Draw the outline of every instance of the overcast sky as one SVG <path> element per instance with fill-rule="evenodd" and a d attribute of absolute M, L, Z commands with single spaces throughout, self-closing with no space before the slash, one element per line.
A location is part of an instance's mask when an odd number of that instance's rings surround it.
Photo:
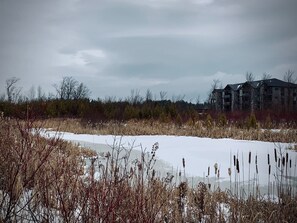
<path fill-rule="evenodd" d="M 45 92 L 56 92 L 52 85 L 61 81 L 63 76 L 72 76 L 77 80 L 86 84 L 92 92 L 92 98 L 111 96 L 126 98 L 133 89 L 138 89 L 143 96 L 148 88 L 158 97 L 160 91 L 166 91 L 169 99 L 173 96 L 186 95 L 186 99 L 195 102 L 198 95 L 202 101 L 206 98 L 213 80 L 220 79 L 223 85 L 245 81 L 245 72 L 252 72 L 259 80 L 264 72 L 281 79 L 288 68 L 297 72 L 297 0 L 153 0 L 51 0 L 47 1 L 35 0 L 0 0 L 0 93 L 5 93 L 5 80 L 14 76 L 20 78 L 18 85 L 23 87 L 23 95 L 33 86 L 36 88 L 40 85 Z"/>

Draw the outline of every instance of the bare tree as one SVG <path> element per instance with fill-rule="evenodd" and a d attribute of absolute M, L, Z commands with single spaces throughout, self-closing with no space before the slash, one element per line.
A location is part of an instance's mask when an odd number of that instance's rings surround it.
<path fill-rule="evenodd" d="M 82 83 L 80 83 L 77 87 L 74 94 L 74 99 L 85 99 L 89 97 L 91 93 L 91 91 Z"/>
<path fill-rule="evenodd" d="M 222 85 L 220 80 L 218 79 L 214 79 L 212 84 L 211 87 L 210 91 L 208 95 L 208 100 L 207 98 L 208 103 L 210 103 L 212 98 L 213 91 L 216 89 L 219 89 L 219 85 L 221 89 L 222 87 Z"/>
<path fill-rule="evenodd" d="M 55 93 L 49 92 L 47 95 L 47 99 L 50 100 L 57 98 L 55 97 L 57 96 L 53 94 Z"/>
<path fill-rule="evenodd" d="M 14 77 L 11 78 L 6 80 L 6 90 L 9 103 L 10 102 L 17 101 L 17 100 L 19 97 L 21 90 L 21 88 L 15 86 L 15 84 L 21 79 Z"/>
<path fill-rule="evenodd" d="M 273 78 L 271 77 L 273 76 L 268 73 L 264 72 L 262 75 L 262 80 L 267 80 Z"/>
<path fill-rule="evenodd" d="M 295 72 L 294 71 L 289 69 L 284 75 L 284 79 L 283 77 L 284 81 L 285 81 L 289 83 L 296 83 L 297 79 L 296 77 L 294 77 Z"/>
<path fill-rule="evenodd" d="M 184 94 L 182 95 L 176 95 L 178 96 L 173 95 L 172 98 L 172 102 L 184 101 L 182 100 L 184 100 L 186 95 Z"/>
<path fill-rule="evenodd" d="M 57 92 L 59 98 L 62 99 L 70 99 L 73 94 L 74 94 L 74 90 L 77 84 L 77 80 L 76 82 L 72 77 L 63 77 L 63 78 L 60 84 L 59 85 L 55 84 L 54 86 Z"/>
<path fill-rule="evenodd" d="M 104 101 L 103 99 L 104 103 L 110 103 L 118 101 L 116 100 L 118 99 L 114 96 L 105 96 Z"/>
<path fill-rule="evenodd" d="M 38 86 L 37 91 L 37 96 L 38 100 L 44 99 L 45 97 L 45 95 L 42 90 L 41 86 Z"/>
<path fill-rule="evenodd" d="M 255 78 L 252 72 L 247 72 L 246 75 L 246 81 L 251 82 L 255 80 Z"/>
<path fill-rule="evenodd" d="M 196 99 L 196 104 L 200 104 L 200 95 L 198 95 Z"/>
<path fill-rule="evenodd" d="M 59 96 L 60 96 L 60 99 L 72 99 L 73 95 L 74 97 L 76 86 L 77 88 L 78 82 L 72 77 L 63 77 L 63 79 L 59 86 L 57 87 L 56 88 L 57 91 Z"/>
<path fill-rule="evenodd" d="M 31 101 L 35 99 L 36 95 L 36 91 L 34 86 L 31 86 L 30 90 L 29 88 L 28 97 L 30 101 L 31 99 Z"/>
<path fill-rule="evenodd" d="M 152 92 L 150 89 L 147 89 L 145 98 L 146 102 L 151 101 L 153 99 Z"/>
<path fill-rule="evenodd" d="M 218 79 L 214 79 L 212 84 L 211 87 L 211 91 L 215 90 L 213 89 L 218 89 L 220 84 L 220 86 L 222 85 L 220 83 L 222 82 Z"/>
<path fill-rule="evenodd" d="M 80 83 L 77 81 L 72 77 L 63 77 L 63 78 L 59 85 L 55 84 L 53 85 L 55 88 L 57 92 L 58 97 L 61 99 L 69 100 L 70 99 L 80 99 L 89 97 L 90 93 L 90 90 L 82 83 Z"/>
<path fill-rule="evenodd" d="M 168 93 L 164 91 L 160 91 L 160 99 L 161 101 L 166 100 L 167 94 Z"/>
<path fill-rule="evenodd" d="M 128 97 L 128 102 L 132 104 L 135 104 L 140 103 L 144 100 L 143 99 L 140 95 L 140 90 L 138 89 L 132 89 L 131 92 L 131 94 L 129 98 Z"/>

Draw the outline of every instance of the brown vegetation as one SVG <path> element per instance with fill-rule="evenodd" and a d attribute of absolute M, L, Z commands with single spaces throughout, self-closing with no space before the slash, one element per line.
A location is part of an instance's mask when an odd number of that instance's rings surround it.
<path fill-rule="evenodd" d="M 138 222 L 267 222 L 297 222 L 297 197 L 283 195 L 279 201 L 274 201 L 257 196 L 246 199 L 240 199 L 236 194 L 218 189 L 212 192 L 207 185 L 201 182 L 194 188 L 189 187 L 186 180 L 179 183 L 172 182 L 172 177 L 160 178 L 153 167 L 157 146 L 153 146 L 152 155 L 148 160 L 143 153 L 140 159 L 130 162 L 128 149 L 123 157 L 120 154 L 123 148 L 115 146 L 110 153 L 103 158 L 90 151 L 86 152 L 57 138 L 47 139 L 42 138 L 39 134 L 40 127 L 50 127 L 28 121 L 22 122 L 1 117 L 0 124 L 0 222 Z M 64 122 L 60 125 L 60 130 L 67 130 Z M 74 124 L 68 120 L 68 127 Z M 185 168 L 186 163 L 183 159 L 183 167 Z M 86 162 L 89 163 L 85 172 Z"/>
<path fill-rule="evenodd" d="M 245 140 L 255 140 L 273 142 L 297 143 L 297 130 L 284 126 L 282 127 L 285 129 L 280 129 L 276 131 L 269 129 L 261 129 L 260 127 L 254 128 L 241 128 L 231 125 L 223 125 L 224 121 L 215 122 L 210 118 L 203 121 L 198 121 L 194 122 L 190 121 L 184 124 L 176 124 L 169 122 L 162 122 L 150 120 L 146 121 L 132 120 L 124 122 L 116 122 L 114 121 L 97 123 L 85 122 L 79 119 L 49 119 L 44 122 L 44 127 L 53 129 L 54 130 L 84 134 L 100 134 L 104 135 L 108 134 L 117 135 L 168 135 L 191 136 L 201 137 L 220 138 L 229 138 Z"/>

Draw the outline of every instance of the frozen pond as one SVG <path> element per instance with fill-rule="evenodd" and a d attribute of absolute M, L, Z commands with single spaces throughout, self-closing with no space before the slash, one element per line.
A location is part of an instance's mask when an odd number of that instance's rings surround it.
<path fill-rule="evenodd" d="M 170 169 L 173 173 L 184 172 L 182 161 L 183 157 L 185 160 L 185 173 L 189 179 L 203 179 L 207 181 L 214 180 L 223 184 L 230 181 L 242 184 L 251 184 L 255 182 L 261 186 L 273 185 L 281 181 L 282 183 L 291 185 L 296 187 L 297 161 L 297 153 L 286 148 L 293 145 L 283 143 L 276 143 L 256 141 L 225 139 L 218 139 L 178 136 L 167 136 L 163 135 L 145 136 L 129 136 L 117 137 L 110 135 L 98 135 L 76 134 L 63 132 L 58 134 L 62 139 L 73 141 L 79 141 L 82 145 L 87 142 L 86 146 L 94 149 L 105 148 L 103 145 L 112 145 L 121 142 L 122 147 L 131 148 L 136 151 L 143 151 L 150 152 L 153 144 L 157 142 L 159 147 L 156 153 L 157 157 L 161 160 L 157 165 L 161 168 L 165 168 L 167 172 Z M 47 131 L 48 136 L 52 136 L 56 134 L 55 132 Z M 215 174 L 215 166 L 216 166 L 220 173 Z M 270 175 L 269 172 L 269 164 L 270 166 Z M 275 150 L 277 156 L 275 158 Z"/>

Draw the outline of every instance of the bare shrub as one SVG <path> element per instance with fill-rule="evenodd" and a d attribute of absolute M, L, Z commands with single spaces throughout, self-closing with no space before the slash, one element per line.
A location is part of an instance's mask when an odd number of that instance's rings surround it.
<path fill-rule="evenodd" d="M 45 139 L 38 134 L 43 126 L 29 121 L 23 122 L 1 118 L 0 125 L 0 222 L 158 222 L 293 222 L 297 222 L 297 200 L 295 194 L 282 193 L 280 199 L 275 201 L 259 196 L 250 196 L 246 199 L 231 191 L 223 191 L 217 186 L 213 191 L 203 182 L 192 188 L 188 185 L 186 177 L 178 185 L 170 174 L 163 178 L 157 174 L 154 166 L 158 144 L 154 144 L 151 151 L 143 150 L 141 156 L 133 160 L 130 156 L 133 145 L 129 148 L 123 146 L 120 139 L 116 140 L 111 147 L 111 151 L 100 155 L 88 150 L 86 152 L 71 143 L 65 142 L 57 138 Z M 285 174 L 286 166 L 290 165 L 290 157 L 283 153 L 276 153 L 275 160 L 280 160 L 280 170 Z M 116 131 L 129 131 L 122 126 Z M 154 124 L 156 131 L 162 131 Z M 273 162 L 269 157 L 268 166 Z M 185 159 L 182 165 L 185 169 Z"/>

